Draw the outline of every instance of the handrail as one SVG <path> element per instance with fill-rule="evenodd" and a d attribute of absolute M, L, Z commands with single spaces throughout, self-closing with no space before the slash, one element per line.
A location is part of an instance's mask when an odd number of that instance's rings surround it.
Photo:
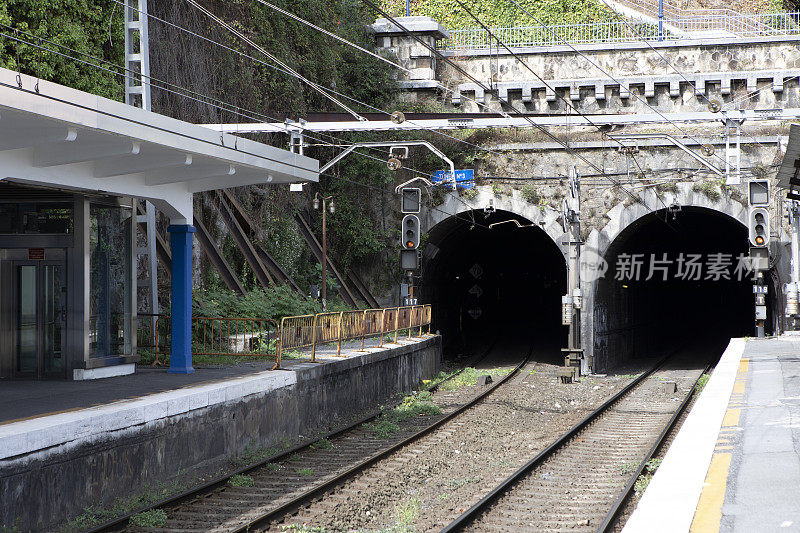
<path fill-rule="evenodd" d="M 281 321 L 277 350 L 280 358 L 289 350 L 311 347 L 311 361 L 316 362 L 317 349 L 320 345 L 336 343 L 336 356 L 340 356 L 343 342 L 357 340 L 361 340 L 361 348 L 363 352 L 366 338 L 379 337 L 378 347 L 383 347 L 386 335 L 393 335 L 392 342 L 396 343 L 400 331 L 408 329 L 408 338 L 415 336 L 421 337 L 430 333 L 431 305 L 412 306 L 322 313 L 292 317 L 284 317 Z M 423 333 L 424 326 L 428 327 L 427 332 Z"/>
<path fill-rule="evenodd" d="M 672 41 L 696 37 L 699 31 L 702 36 L 714 32 L 734 38 L 786 35 L 800 35 L 800 12 L 752 14 L 739 14 L 726 10 L 718 12 L 698 11 L 686 16 L 683 12 L 667 12 L 663 20 L 665 28 L 663 34 L 659 35 L 657 21 L 625 21 L 619 20 L 583 23 L 524 26 L 491 28 L 491 35 L 484 28 L 477 28 L 450 30 L 448 39 L 437 41 L 437 48 L 449 51 L 485 50 L 497 47 L 497 38 L 510 48 L 541 46 L 559 46 L 565 43 L 582 44 L 667 40 Z M 625 0 L 633 4 L 647 5 L 639 0 Z M 675 28 L 673 33 L 667 28 Z"/>
<path fill-rule="evenodd" d="M 279 329 L 276 321 L 271 319 L 228 317 L 192 317 L 192 327 L 191 350 L 193 356 L 205 355 L 212 356 L 229 356 L 268 357 L 276 359 L 276 368 L 280 366 L 280 354 L 277 349 Z M 162 335 L 161 320 L 170 321 L 170 315 L 160 315 L 156 321 L 155 332 L 156 337 L 154 366 L 160 364 L 159 355 L 165 352 L 172 333 L 168 327 Z"/>
<path fill-rule="evenodd" d="M 399 332 L 406 330 L 409 339 L 430 334 L 430 327 L 432 315 L 430 304 L 399 307 L 333 312 L 283 317 L 279 323 L 270 319 L 210 317 L 192 317 L 192 355 L 271 357 L 276 359 L 276 368 L 280 368 L 281 363 L 288 350 L 311 348 L 311 361 L 316 362 L 317 347 L 326 344 L 336 344 L 336 356 L 341 356 L 342 342 L 360 340 L 363 352 L 366 338 L 379 337 L 379 346 L 383 347 L 386 335 L 393 335 L 392 342 L 397 343 Z M 171 317 L 167 315 L 159 315 L 155 325 L 155 365 L 160 364 L 159 355 L 166 352 L 170 334 L 168 328 L 161 329 Z M 422 333 L 426 325 L 427 331 Z"/>

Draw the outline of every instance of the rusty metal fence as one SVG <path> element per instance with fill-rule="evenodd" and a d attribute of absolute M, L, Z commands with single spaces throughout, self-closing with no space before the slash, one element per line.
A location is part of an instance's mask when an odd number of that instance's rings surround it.
<path fill-rule="evenodd" d="M 277 321 L 270 319 L 214 317 L 192 317 L 192 356 L 203 356 L 269 357 L 276 358 L 278 367 L 280 363 L 277 350 L 279 332 Z M 156 337 L 155 348 L 155 365 L 160 363 L 160 355 L 168 352 L 170 344 L 171 330 L 169 326 L 170 316 L 162 315 L 156 320 L 155 333 Z"/>
<path fill-rule="evenodd" d="M 431 312 L 430 305 L 324 313 L 294 317 L 284 317 L 281 323 L 277 354 L 279 363 L 286 351 L 311 347 L 311 360 L 316 361 L 317 348 L 321 345 L 336 346 L 336 356 L 341 355 L 342 342 L 360 340 L 363 351 L 366 338 L 379 337 L 379 346 L 383 346 L 387 335 L 392 335 L 392 342 L 396 342 L 400 333 L 407 331 L 408 339 L 415 335 L 422 336 L 424 328 L 430 333 Z"/>
<path fill-rule="evenodd" d="M 410 338 L 423 335 L 426 325 L 429 334 L 432 313 L 429 305 L 338 312 L 286 317 L 282 318 L 280 324 L 270 319 L 209 317 L 192 317 L 192 356 L 239 356 L 276 358 L 276 368 L 280 367 L 282 359 L 289 351 L 311 348 L 311 360 L 315 362 L 318 346 L 336 347 L 336 355 L 340 356 L 343 342 L 360 340 L 363 351 L 366 339 L 379 337 L 378 346 L 382 347 L 389 337 L 394 344 L 402 332 Z M 143 328 L 141 337 L 154 337 L 155 364 L 161 364 L 159 356 L 168 353 L 170 344 L 170 315 L 153 316 L 154 325 Z"/>

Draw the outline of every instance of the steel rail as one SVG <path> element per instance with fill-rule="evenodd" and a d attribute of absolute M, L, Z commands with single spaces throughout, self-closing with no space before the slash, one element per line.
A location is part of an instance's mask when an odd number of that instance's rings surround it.
<path fill-rule="evenodd" d="M 650 369 L 639 376 L 596 409 L 576 424 L 555 441 L 539 453 L 492 490 L 479 501 L 442 529 L 440 533 L 447 533 L 460 530 L 468 525 L 486 511 L 488 507 L 503 495 L 532 470 L 543 462 L 562 447 L 593 421 L 608 410 L 614 404 L 628 394 L 672 357 L 671 353 L 659 361 Z"/>
<path fill-rule="evenodd" d="M 714 364 L 710 363 L 693 384 L 690 392 L 683 400 L 678 408 L 668 422 L 645 457 L 641 462 L 626 486 L 623 492 L 614 503 L 603 522 L 597 530 L 599 532 L 603 532 L 610 531 L 611 526 L 621 511 L 624 504 L 628 500 L 632 493 L 638 478 L 644 470 L 648 461 L 652 458 L 663 443 L 666 438 L 672 431 L 693 397 L 695 396 L 696 387 L 700 379 L 712 369 Z"/>
<path fill-rule="evenodd" d="M 382 459 L 402 448 L 418 440 L 479 403 L 519 373 L 519 372 L 529 361 L 533 352 L 533 345 L 531 347 L 523 360 L 515 367 L 513 371 L 471 400 L 439 420 L 406 438 L 394 445 L 376 454 L 329 480 L 309 490 L 287 502 L 263 514 L 249 522 L 231 531 L 235 533 L 246 533 L 289 513 L 330 489 L 346 481 Z"/>
<path fill-rule="evenodd" d="M 279 461 L 296 453 L 307 450 L 315 443 L 322 439 L 329 439 L 337 437 L 377 418 L 383 411 L 377 410 L 351 424 L 316 437 L 304 441 L 290 448 L 255 463 L 243 467 L 215 478 L 207 482 L 132 511 L 128 513 L 105 522 L 87 531 L 87 533 L 101 533 L 124 530 L 132 516 L 145 511 L 169 506 L 173 507 L 200 495 L 225 486 L 231 477 L 249 473 L 273 462 Z M 434 392 L 444 383 L 451 380 L 464 371 L 463 367 L 443 380 L 424 389 L 429 392 Z M 486 358 L 496 345 L 497 339 L 494 340 L 474 363 L 479 362 Z M 515 370 L 514 374 L 521 368 L 530 356 L 530 352 L 528 356 Z M 493 387 L 483 393 L 484 395 L 494 389 Z M 499 385 L 505 380 L 501 380 L 495 386 Z"/>

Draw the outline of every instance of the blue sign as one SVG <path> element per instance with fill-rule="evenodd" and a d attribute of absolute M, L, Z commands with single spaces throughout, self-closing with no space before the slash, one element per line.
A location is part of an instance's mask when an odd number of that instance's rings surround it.
<path fill-rule="evenodd" d="M 474 169 L 467 169 L 465 170 L 455 170 L 456 187 L 467 189 L 471 189 L 475 187 L 474 180 Z M 450 171 L 441 170 L 433 173 L 431 177 L 432 183 L 436 184 L 451 185 L 451 178 Z"/>

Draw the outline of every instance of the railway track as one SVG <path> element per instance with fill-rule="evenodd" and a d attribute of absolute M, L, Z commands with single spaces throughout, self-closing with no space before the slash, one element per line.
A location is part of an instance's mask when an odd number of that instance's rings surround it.
<path fill-rule="evenodd" d="M 94 533 L 117 531 L 137 531 L 141 529 L 130 524 L 130 518 L 135 514 L 156 509 L 166 509 L 169 519 L 163 528 L 147 527 L 147 531 L 247 531 L 270 517 L 287 511 L 360 471 L 399 448 L 440 426 L 456 415 L 479 402 L 512 377 L 525 365 L 530 355 L 530 351 L 510 373 L 472 398 L 444 411 L 441 415 L 412 419 L 400 433 L 379 437 L 367 424 L 376 420 L 380 413 L 376 413 L 314 441 L 307 442 L 255 464 L 217 478 L 209 482 L 98 526 L 90 531 Z M 470 362 L 474 365 L 488 358 L 496 344 L 496 340 Z M 235 486 L 231 483 L 238 476 L 252 477 L 252 485 Z M 444 383 L 460 375 L 463 368 L 427 389 L 432 393 Z"/>
<path fill-rule="evenodd" d="M 645 464 L 687 404 L 697 381 L 707 367 L 698 365 L 685 355 L 672 358 L 635 380 L 489 492 L 444 528 L 443 533 L 458 531 L 606 531 L 632 489 Z M 667 383 L 677 383 L 677 392 L 667 392 Z"/>

